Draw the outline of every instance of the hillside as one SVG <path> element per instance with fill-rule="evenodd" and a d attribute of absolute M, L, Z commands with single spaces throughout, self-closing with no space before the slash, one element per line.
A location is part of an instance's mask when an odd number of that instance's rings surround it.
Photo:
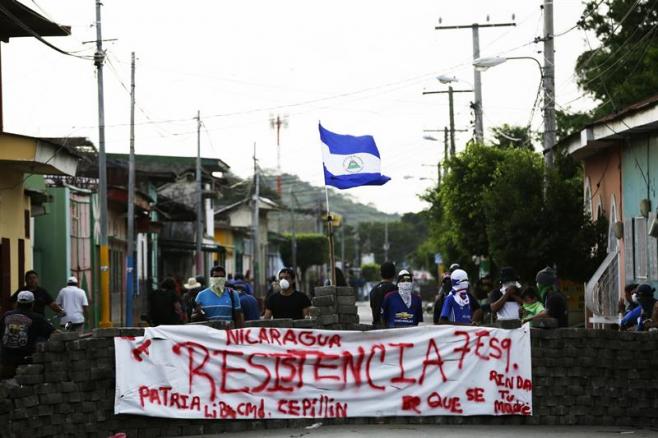
<path fill-rule="evenodd" d="M 282 197 L 281 202 L 284 207 L 306 210 L 310 213 L 314 211 L 324 212 L 326 203 L 324 187 L 315 186 L 300 179 L 295 175 L 283 174 L 281 178 Z M 388 214 L 380 211 L 374 206 L 361 203 L 348 193 L 330 188 L 329 193 L 330 206 L 332 211 L 343 216 L 350 225 L 365 222 L 399 221 L 399 216 L 395 214 Z M 276 192 L 276 178 L 271 171 L 265 171 L 261 178 L 262 185 L 266 187 L 266 191 Z"/>

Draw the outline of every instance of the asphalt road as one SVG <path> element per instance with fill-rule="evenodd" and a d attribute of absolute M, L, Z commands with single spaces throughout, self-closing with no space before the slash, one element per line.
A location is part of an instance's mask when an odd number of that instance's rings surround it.
<path fill-rule="evenodd" d="M 437 438 L 469 438 L 475 436 L 480 436 L 489 438 L 532 437 L 561 438 L 587 438 L 618 437 L 631 438 L 658 437 L 658 430 L 611 427 L 585 426 L 494 426 L 420 425 L 376 425 L 342 426 L 323 426 L 317 422 L 314 428 L 266 430 L 197 436 L 195 438 L 207 437 L 240 438 L 254 437 L 263 438 L 371 438 L 375 436 L 379 438 Z"/>

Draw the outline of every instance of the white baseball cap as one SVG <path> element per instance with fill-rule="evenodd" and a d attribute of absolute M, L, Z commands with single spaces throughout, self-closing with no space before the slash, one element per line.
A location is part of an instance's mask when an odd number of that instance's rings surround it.
<path fill-rule="evenodd" d="M 72 276 L 68 278 L 67 283 L 71 283 L 78 284 L 78 281 L 76 277 L 74 276 Z"/>
<path fill-rule="evenodd" d="M 31 303 L 35 301 L 34 294 L 30 291 L 22 291 L 18 293 L 17 300 L 18 303 Z"/>

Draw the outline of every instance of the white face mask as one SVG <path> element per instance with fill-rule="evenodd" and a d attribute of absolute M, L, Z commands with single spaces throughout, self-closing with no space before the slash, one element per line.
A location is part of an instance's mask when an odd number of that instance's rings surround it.
<path fill-rule="evenodd" d="M 214 292 L 219 293 L 223 292 L 225 287 L 226 279 L 225 277 L 210 277 L 209 281 L 210 287 Z"/>
<path fill-rule="evenodd" d="M 290 282 L 286 279 L 284 278 L 279 281 L 279 284 L 282 290 L 288 290 L 290 286 Z"/>
<path fill-rule="evenodd" d="M 638 302 L 638 297 L 636 293 L 633 293 L 631 299 L 632 297 L 632 302 L 634 303 L 638 303 L 639 301 Z"/>

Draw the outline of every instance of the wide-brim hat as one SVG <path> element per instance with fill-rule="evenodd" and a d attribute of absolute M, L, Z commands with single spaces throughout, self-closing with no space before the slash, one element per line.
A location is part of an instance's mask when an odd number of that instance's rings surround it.
<path fill-rule="evenodd" d="M 199 283 L 195 277 L 189 277 L 187 281 L 183 286 L 186 290 L 194 289 L 198 288 L 202 286 L 201 283 Z"/>

